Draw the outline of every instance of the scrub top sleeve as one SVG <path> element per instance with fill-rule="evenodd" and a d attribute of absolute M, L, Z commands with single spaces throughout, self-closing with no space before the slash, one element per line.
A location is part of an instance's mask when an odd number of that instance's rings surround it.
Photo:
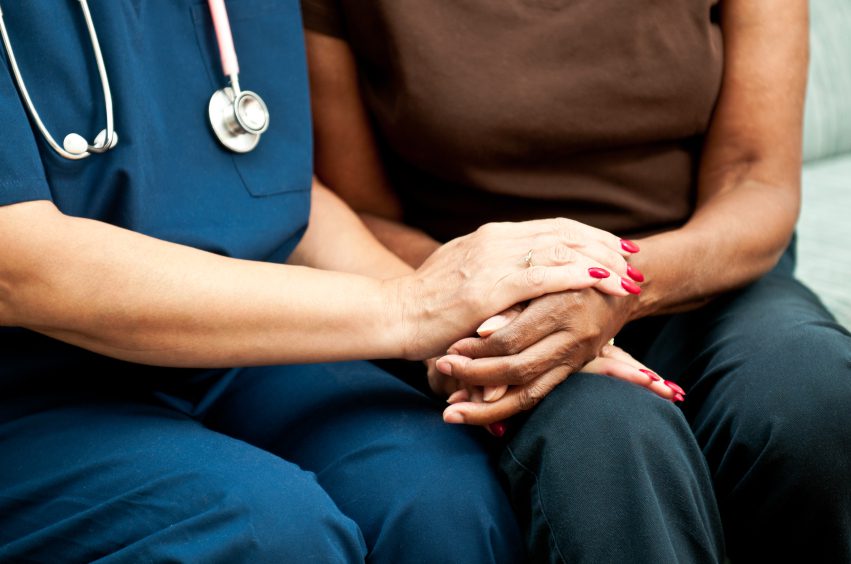
<path fill-rule="evenodd" d="M 53 200 L 45 174 L 32 128 L 26 111 L 21 101 L 4 57 L 0 56 L 0 130 L 3 134 L 4 139 L 0 146 L 0 206 L 35 200 Z"/>
<path fill-rule="evenodd" d="M 345 32 L 342 12 L 338 0 L 301 0 L 301 4 L 303 23 L 306 30 L 338 38 L 345 38 Z"/>

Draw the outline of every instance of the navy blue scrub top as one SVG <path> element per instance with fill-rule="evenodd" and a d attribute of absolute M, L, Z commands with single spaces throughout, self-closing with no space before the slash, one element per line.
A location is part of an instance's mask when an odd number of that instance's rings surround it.
<path fill-rule="evenodd" d="M 0 59 L 0 127 L 4 138 L 0 151 L 0 206 L 31 200 L 51 200 L 65 214 L 96 219 L 151 236 L 232 257 L 268 261 L 284 261 L 302 236 L 309 216 L 312 150 L 306 64 L 298 0 L 228 0 L 227 5 L 240 67 L 240 85 L 261 95 L 270 109 L 270 125 L 253 152 L 239 155 L 222 148 L 212 132 L 206 112 L 211 94 L 226 84 L 206 0 L 89 0 L 90 7 L 107 68 L 114 102 L 115 128 L 121 138 L 115 150 L 74 162 L 56 155 L 31 125 L 14 83 L 5 54 Z M 2 3 L 6 24 L 24 80 L 44 123 L 59 143 L 72 130 L 91 140 L 106 124 L 100 81 L 87 29 L 77 0 L 6 1 Z M 97 356 L 21 329 L 0 329 L 0 374 L 12 377 L 96 360 Z"/>

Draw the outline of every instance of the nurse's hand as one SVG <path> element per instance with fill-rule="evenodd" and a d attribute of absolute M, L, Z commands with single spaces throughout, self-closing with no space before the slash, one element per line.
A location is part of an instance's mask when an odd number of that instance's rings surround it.
<path fill-rule="evenodd" d="M 567 219 L 550 219 L 516 223 L 492 223 L 483 226 L 471 234 L 451 241 L 434 252 L 417 271 L 410 275 L 388 281 L 396 295 L 397 314 L 402 320 L 402 354 L 409 359 L 423 359 L 444 353 L 450 344 L 473 333 L 481 321 L 518 303 L 552 293 L 593 287 L 619 300 L 629 295 L 625 278 L 627 266 L 621 240 L 606 232 Z M 588 256 L 605 257 L 604 263 Z"/>

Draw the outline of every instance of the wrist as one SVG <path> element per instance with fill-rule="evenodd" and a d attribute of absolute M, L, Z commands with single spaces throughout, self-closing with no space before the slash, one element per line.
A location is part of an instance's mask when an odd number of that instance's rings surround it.
<path fill-rule="evenodd" d="M 416 300 L 410 298 L 416 294 L 415 290 L 416 280 L 412 274 L 382 281 L 385 305 L 384 310 L 385 318 L 384 322 L 385 332 L 388 339 L 389 358 L 399 358 L 413 360 L 419 359 L 415 345 L 416 341 L 417 323 Z"/>
<path fill-rule="evenodd" d="M 645 280 L 641 285 L 642 291 L 637 300 L 632 301 L 629 320 L 633 321 L 646 317 L 690 309 L 689 304 L 703 303 L 704 299 L 700 295 L 700 271 L 706 262 L 706 256 L 712 254 L 711 246 L 697 233 L 685 226 L 677 229 L 653 235 L 637 241 L 642 251 L 629 258 L 629 262 L 639 268 L 645 276 Z"/>

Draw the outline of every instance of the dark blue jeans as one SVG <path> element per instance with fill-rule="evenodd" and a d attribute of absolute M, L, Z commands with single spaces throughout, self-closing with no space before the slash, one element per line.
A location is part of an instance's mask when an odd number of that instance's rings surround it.
<path fill-rule="evenodd" d="M 591 374 L 574 374 L 533 411 L 516 420 L 501 461 L 520 515 L 527 526 L 531 554 L 534 561 L 575 562 L 718 562 L 726 551 L 733 562 L 851 562 L 851 338 L 810 291 L 792 277 L 794 259 L 791 252 L 763 279 L 693 312 L 641 321 L 626 327 L 616 342 L 663 376 L 679 383 L 689 393 L 681 409 L 636 386 Z"/>
<path fill-rule="evenodd" d="M 0 561 L 79 562 L 243 562 L 515 562 L 522 560 L 522 537 L 492 460 L 483 448 L 479 430 L 445 425 L 434 401 L 368 363 L 256 368 L 189 376 L 182 371 L 119 369 L 109 374 L 107 361 L 98 374 L 43 373 L 19 380 L 0 395 Z"/>

